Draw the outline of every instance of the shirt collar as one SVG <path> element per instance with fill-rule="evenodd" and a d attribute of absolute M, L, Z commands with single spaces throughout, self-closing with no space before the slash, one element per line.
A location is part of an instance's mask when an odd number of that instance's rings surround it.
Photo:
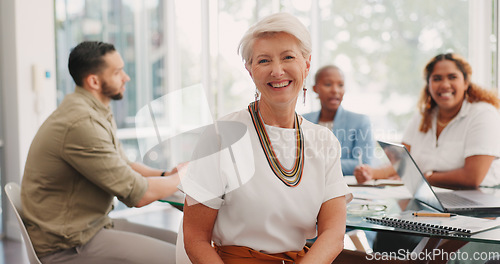
<path fill-rule="evenodd" d="M 458 114 L 456 115 L 459 117 L 466 117 L 470 110 L 471 104 L 472 103 L 469 103 L 466 99 L 464 100 L 463 101 L 462 106 Z"/>
<path fill-rule="evenodd" d="M 82 87 L 78 86 L 76 86 L 75 91 L 75 93 L 80 95 L 84 97 L 85 99 L 93 109 L 102 114 L 107 120 L 111 120 L 113 116 L 112 114 L 111 107 L 105 105 L 91 94 L 91 93 Z"/>
<path fill-rule="evenodd" d="M 459 112 L 451 122 L 455 122 L 453 121 L 456 120 L 466 117 L 470 110 L 471 104 L 467 100 L 463 100 L 462 106 L 459 111 Z M 439 111 L 439 107 L 436 107 L 434 111 L 434 118 L 437 119 L 437 116 Z"/>

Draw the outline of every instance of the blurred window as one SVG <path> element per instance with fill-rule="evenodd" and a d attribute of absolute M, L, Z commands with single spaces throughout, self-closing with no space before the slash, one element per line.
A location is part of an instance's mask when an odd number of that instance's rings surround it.
<path fill-rule="evenodd" d="M 479 80 L 486 80 L 481 85 L 488 87 L 497 87 L 497 69 L 496 0 L 484 1 L 462 0 L 427 0 L 411 1 L 389 0 L 210 0 L 55 0 L 56 14 L 58 103 L 67 94 L 74 90 L 74 84 L 67 70 L 67 61 L 70 49 L 83 40 L 100 40 L 113 43 L 121 54 L 126 64 L 125 70 L 131 77 L 124 99 L 111 103 L 119 129 L 119 135 L 131 160 L 144 161 L 146 153 L 139 145 L 145 137 L 156 137 L 159 145 L 163 139 L 158 132 L 153 135 L 136 130 L 138 113 L 146 107 L 167 126 L 155 126 L 155 129 L 174 129 L 169 135 L 182 134 L 196 126 L 234 111 L 245 108 L 254 97 L 255 87 L 237 52 L 237 46 L 245 30 L 261 17 L 279 11 L 289 12 L 296 16 L 310 29 L 313 41 L 312 69 L 306 85 L 312 88 L 314 71 L 326 64 L 335 63 L 345 72 L 346 90 L 343 104 L 346 109 L 370 115 L 377 139 L 399 140 L 407 121 L 414 112 L 419 93 L 424 84 L 422 74 L 425 63 L 438 53 L 454 51 L 469 59 Z M 201 87 L 207 103 L 196 103 L 188 96 L 181 96 L 177 102 L 157 108 L 148 108 L 156 100 L 165 101 L 163 96 L 190 87 Z M 171 151 L 184 151 L 178 145 L 170 144 L 164 154 L 164 159 L 152 164 L 168 168 L 181 161 Z M 319 109 L 318 97 L 309 89 L 306 105 L 298 104 L 297 111 L 303 113 Z M 187 126 L 170 127 L 181 115 Z M 146 159 L 152 162 L 152 156 Z"/>

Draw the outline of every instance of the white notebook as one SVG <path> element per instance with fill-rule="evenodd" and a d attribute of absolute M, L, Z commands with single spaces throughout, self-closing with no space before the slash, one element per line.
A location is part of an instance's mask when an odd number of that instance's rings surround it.
<path fill-rule="evenodd" d="M 452 235 L 461 236 L 466 236 L 490 229 L 500 226 L 500 220 L 495 220 L 457 215 L 449 217 L 431 217 L 413 216 L 412 212 L 408 211 L 395 215 L 382 216 L 366 217 L 366 220 L 371 223 L 394 227 L 404 229 L 434 234 Z M 418 211 L 422 213 L 426 211 Z"/>

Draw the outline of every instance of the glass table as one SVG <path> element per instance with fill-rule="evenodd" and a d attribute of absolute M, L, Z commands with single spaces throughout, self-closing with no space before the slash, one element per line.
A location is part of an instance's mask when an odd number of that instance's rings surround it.
<path fill-rule="evenodd" d="M 441 239 L 446 239 L 461 240 L 469 242 L 482 242 L 500 244 L 500 225 L 499 227 L 473 234 L 469 236 L 457 237 L 457 236 L 442 234 L 434 234 L 412 230 L 376 224 L 370 222 L 366 220 L 366 217 L 371 216 L 376 216 L 393 215 L 401 213 L 405 211 L 421 211 L 421 210 L 438 212 L 438 211 L 413 199 L 386 199 L 382 202 L 380 199 L 377 204 L 382 204 L 388 207 L 384 210 L 374 211 L 366 210 L 366 213 L 350 213 L 348 209 L 346 224 L 346 228 L 359 229 L 369 231 L 373 231 L 396 232 L 401 234 L 416 235 Z M 500 215 L 482 214 L 476 214 L 475 217 L 484 217 L 494 219 Z"/>
<path fill-rule="evenodd" d="M 384 232 L 396 234 L 420 236 L 422 239 L 418 245 L 409 253 L 419 256 L 428 257 L 428 252 L 439 252 L 442 256 L 454 254 L 465 245 L 470 242 L 476 242 L 494 244 L 500 244 L 500 226 L 495 228 L 476 233 L 469 236 L 459 236 L 443 234 L 436 234 L 394 227 L 372 223 L 366 220 L 366 217 L 396 215 L 405 212 L 425 211 L 438 212 L 437 210 L 412 198 L 404 186 L 395 187 L 393 186 L 350 186 L 355 198 L 348 205 L 346 224 L 346 228 L 369 231 Z M 483 214 L 467 215 L 468 216 L 478 217 L 492 219 L 496 219 L 500 214 L 484 213 Z M 419 262 L 426 263 L 446 263 L 448 259 L 429 259 Z M 500 198 L 500 189 L 487 188 L 483 191 L 493 193 Z M 358 259 L 368 259 L 374 255 L 361 255 Z M 361 211 L 359 204 L 363 205 Z M 370 208 L 364 205 L 370 205 Z"/>

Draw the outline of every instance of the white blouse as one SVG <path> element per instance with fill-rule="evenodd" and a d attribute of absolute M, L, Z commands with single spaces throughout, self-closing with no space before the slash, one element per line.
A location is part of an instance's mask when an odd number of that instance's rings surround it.
<path fill-rule="evenodd" d="M 189 164 L 186 176 L 182 178 L 180 187 L 187 195 L 209 207 L 219 210 L 213 230 L 213 241 L 218 245 L 235 245 L 244 246 L 267 253 L 276 253 L 288 251 L 298 251 L 302 249 L 306 239 L 315 237 L 317 217 L 322 204 L 330 199 L 343 196 L 349 201 L 352 197 L 342 175 L 340 161 L 340 144 L 331 131 L 303 119 L 301 127 L 304 134 L 305 161 L 301 182 L 295 187 L 288 187 L 272 172 L 247 109 L 231 114 L 221 119 L 222 122 L 229 122 L 223 126 L 219 125 L 218 132 L 222 134 L 218 153 L 210 154 L 214 151 L 208 151 Z M 295 159 L 295 130 L 265 126 L 275 152 L 283 166 L 289 170 Z M 218 140 L 203 139 L 204 142 L 214 142 Z"/>
<path fill-rule="evenodd" d="M 500 157 L 500 114 L 492 105 L 484 102 L 470 103 L 465 100 L 460 110 L 457 115 L 442 131 L 438 139 L 436 139 L 436 131 L 437 111 L 435 111 L 432 121 L 432 126 L 427 133 L 420 132 L 419 127 L 421 120 L 421 115 L 417 114 L 413 117 L 404 134 L 403 138 L 403 142 L 411 146 L 411 154 L 423 173 L 430 171 L 447 171 L 457 169 L 463 167 L 465 163 L 465 158 L 476 155 L 488 155 Z M 490 186 L 500 184 L 500 159 L 495 159 L 481 185 L 486 186 Z"/>

